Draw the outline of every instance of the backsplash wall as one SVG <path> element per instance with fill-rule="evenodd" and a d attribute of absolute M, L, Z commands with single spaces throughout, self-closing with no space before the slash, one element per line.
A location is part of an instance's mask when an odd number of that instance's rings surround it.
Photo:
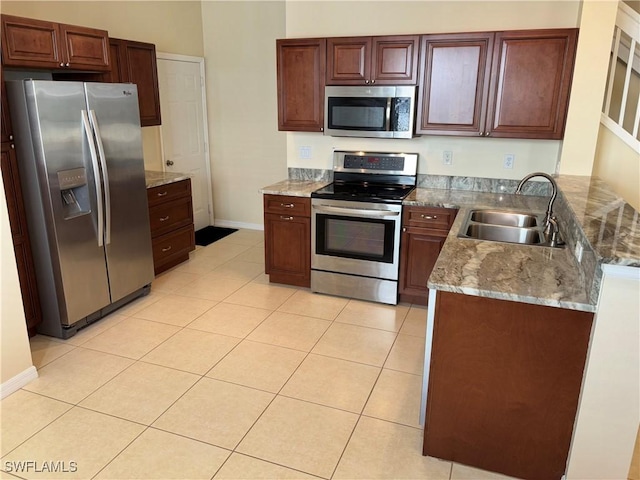
<path fill-rule="evenodd" d="M 419 174 L 492 178 L 520 179 L 529 173 L 536 171 L 543 171 L 554 175 L 557 171 L 562 142 L 555 140 L 528 140 L 445 136 L 423 136 L 410 139 L 380 139 L 325 136 L 321 133 L 289 132 L 287 136 L 287 166 L 301 168 L 332 169 L 332 150 L 361 150 L 387 152 L 410 152 L 419 154 L 418 169 Z M 505 154 L 515 155 L 514 167 L 508 170 L 503 167 Z M 311 159 L 300 159 L 300 150 L 302 146 L 311 147 Z M 452 165 L 444 165 L 442 159 L 444 151 L 452 151 Z"/>

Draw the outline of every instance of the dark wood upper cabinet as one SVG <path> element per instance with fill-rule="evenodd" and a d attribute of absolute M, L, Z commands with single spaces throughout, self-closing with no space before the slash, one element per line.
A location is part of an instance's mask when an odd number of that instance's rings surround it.
<path fill-rule="evenodd" d="M 416 133 L 425 133 L 445 135 L 478 135 L 485 122 L 486 110 L 484 106 L 488 94 L 494 33 L 469 33 L 462 34 L 424 35 L 421 40 L 421 49 L 423 53 L 423 60 L 421 64 L 420 81 L 422 87 L 419 92 Z"/>
<path fill-rule="evenodd" d="M 577 41 L 577 29 L 558 29 L 460 34 L 426 35 L 422 37 L 423 56 L 417 118 L 417 133 L 425 134 L 550 139 L 559 139 L 563 136 Z"/>
<path fill-rule="evenodd" d="M 2 15 L 2 64 L 8 67 L 59 69 L 68 69 L 94 71 L 109 71 L 108 31 L 102 30 L 6 15 Z"/>
<path fill-rule="evenodd" d="M 277 57 L 278 128 L 279 130 L 296 131 L 322 131 L 324 119 L 324 96 L 325 74 L 326 44 L 325 39 L 321 38 L 314 39 L 285 39 L 276 41 Z"/>
<path fill-rule="evenodd" d="M 13 140 L 13 133 L 8 107 L 8 102 L 4 80 L 3 71 L 0 67 L 0 81 L 1 99 L 0 103 L 1 117 L 0 123 L 1 135 L 1 142 L 8 142 Z"/>
<path fill-rule="evenodd" d="M 155 44 L 112 38 L 109 41 L 112 67 L 111 71 L 104 76 L 103 81 L 129 83 L 137 84 L 141 126 L 152 126 L 161 124 L 161 116 Z"/>
<path fill-rule="evenodd" d="M 327 66 L 326 85 L 364 85 L 368 84 L 387 85 L 416 85 L 418 76 L 419 36 L 410 36 L 351 37 L 327 38 Z"/>
<path fill-rule="evenodd" d="M 563 137 L 576 49 L 578 29 L 560 29 L 558 30 L 543 30 L 500 32 L 496 33 L 492 74 L 492 83 L 488 105 L 488 122 L 486 130 L 491 136 L 500 137 L 561 139 Z"/>

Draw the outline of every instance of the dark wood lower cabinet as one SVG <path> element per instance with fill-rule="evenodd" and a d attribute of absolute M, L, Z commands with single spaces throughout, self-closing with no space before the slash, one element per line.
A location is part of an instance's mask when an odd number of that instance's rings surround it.
<path fill-rule="evenodd" d="M 593 318 L 592 313 L 438 291 L 437 295 L 424 436 L 423 454 L 525 479 L 559 479 L 564 475 L 576 415 Z"/>
<path fill-rule="evenodd" d="M 444 208 L 409 206 L 403 209 L 403 226 L 401 238 L 401 246 L 399 284 L 399 301 L 421 305 L 427 305 L 428 299 L 428 293 L 427 282 L 448 234 L 451 225 L 455 218 L 457 210 Z"/>
<path fill-rule="evenodd" d="M 10 142 L 2 142 L 1 147 L 1 167 L 10 225 L 18 273 L 27 328 L 30 336 L 35 335 L 37 326 L 41 323 L 42 315 L 39 299 L 31 248 L 26 221 L 26 217 L 21 189 L 16 155 L 13 146 Z"/>
<path fill-rule="evenodd" d="M 264 200 L 265 213 L 264 217 L 265 251 L 265 272 L 269 274 L 270 282 L 280 283 L 305 287 L 310 287 L 310 256 L 311 244 L 310 199 L 306 198 L 270 195 L 265 195 Z"/>

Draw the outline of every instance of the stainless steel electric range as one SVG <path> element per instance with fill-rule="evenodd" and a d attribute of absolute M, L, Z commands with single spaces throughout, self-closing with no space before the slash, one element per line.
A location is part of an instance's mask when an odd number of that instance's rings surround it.
<path fill-rule="evenodd" d="M 414 153 L 395 153 L 334 151 L 334 183 L 311 193 L 312 201 L 311 291 L 397 305 L 398 295 L 399 257 L 402 210 L 402 201 L 415 188 L 418 155 Z"/>

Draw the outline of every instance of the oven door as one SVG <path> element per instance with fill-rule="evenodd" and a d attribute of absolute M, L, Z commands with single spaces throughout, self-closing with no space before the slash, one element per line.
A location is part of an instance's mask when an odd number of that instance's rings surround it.
<path fill-rule="evenodd" d="M 401 205 L 317 199 L 312 199 L 312 253 L 311 264 L 312 270 L 350 274 L 392 280 L 398 280 Z"/>

